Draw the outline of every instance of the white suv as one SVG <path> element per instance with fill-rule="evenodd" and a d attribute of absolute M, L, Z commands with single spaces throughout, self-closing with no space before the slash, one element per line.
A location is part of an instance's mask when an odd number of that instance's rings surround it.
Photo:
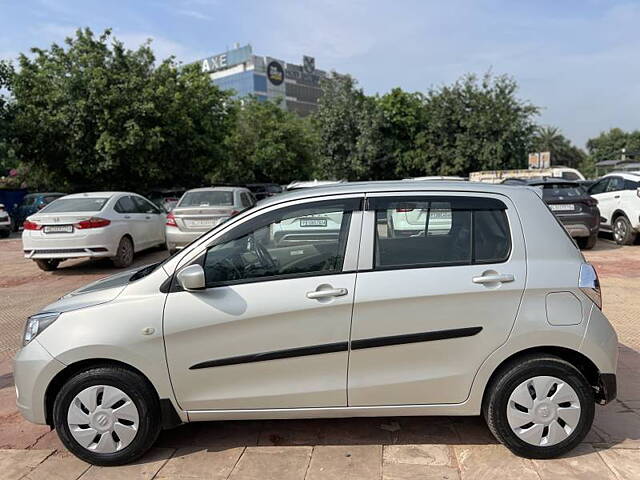
<path fill-rule="evenodd" d="M 596 403 L 604 404 L 616 397 L 617 335 L 603 314 L 597 274 L 535 191 L 513 186 L 438 181 L 348 184 L 302 190 L 273 197 L 213 228 L 164 262 L 96 282 L 66 296 L 27 320 L 23 347 L 14 360 L 18 408 L 29 421 L 54 426 L 66 447 L 80 458 L 100 466 L 131 462 L 152 446 L 161 430 L 184 422 L 216 420 L 435 415 L 483 415 L 495 436 L 517 454 L 543 459 L 563 454 L 581 442 L 591 427 Z M 388 221 L 400 209 L 424 212 L 422 231 L 407 235 Z M 295 232 L 324 225 L 323 218 L 336 224 L 336 235 L 292 235 L 283 242 L 281 224 L 296 218 Z"/>
<path fill-rule="evenodd" d="M 621 172 L 607 174 L 589 188 L 589 193 L 593 198 L 597 199 L 601 217 L 601 230 L 612 231 L 615 240 L 618 244 L 627 245 L 633 244 L 640 229 L 640 172 Z"/>

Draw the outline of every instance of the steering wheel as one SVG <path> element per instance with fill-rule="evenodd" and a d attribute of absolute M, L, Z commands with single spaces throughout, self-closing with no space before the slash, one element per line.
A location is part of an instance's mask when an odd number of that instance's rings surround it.
<path fill-rule="evenodd" d="M 265 247 L 253 238 L 253 242 L 254 251 L 260 262 L 264 267 L 271 271 L 276 272 L 278 267 L 276 262 Z"/>

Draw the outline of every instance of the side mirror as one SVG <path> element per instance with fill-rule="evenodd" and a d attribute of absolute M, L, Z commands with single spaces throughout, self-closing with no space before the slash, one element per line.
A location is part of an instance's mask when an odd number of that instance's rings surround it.
<path fill-rule="evenodd" d="M 203 268 L 199 264 L 194 264 L 182 269 L 177 275 L 177 280 L 184 290 L 188 291 L 201 290 L 205 288 L 205 276 Z"/>

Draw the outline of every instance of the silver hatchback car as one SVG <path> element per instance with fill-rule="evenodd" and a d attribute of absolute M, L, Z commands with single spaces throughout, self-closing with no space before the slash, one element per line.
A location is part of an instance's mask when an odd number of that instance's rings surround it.
<path fill-rule="evenodd" d="M 516 454 L 534 458 L 556 457 L 577 445 L 591 428 L 596 404 L 605 404 L 616 397 L 617 335 L 602 312 L 598 277 L 535 190 L 521 187 L 441 181 L 346 184 L 293 192 L 269 199 L 219 225 L 163 263 L 106 278 L 71 293 L 27 320 L 23 347 L 14 360 L 19 409 L 29 421 L 54 426 L 66 447 L 80 458 L 97 465 L 115 465 L 133 461 L 153 445 L 161 429 L 193 421 L 409 415 L 483 415 L 495 436 Z M 406 211 L 416 212 L 423 225 L 412 225 L 411 233 L 389 220 Z"/>

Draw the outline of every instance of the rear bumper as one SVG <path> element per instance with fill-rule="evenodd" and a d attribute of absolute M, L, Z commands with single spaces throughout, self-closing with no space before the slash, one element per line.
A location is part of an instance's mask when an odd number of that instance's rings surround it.
<path fill-rule="evenodd" d="M 35 259 L 46 259 L 55 258 L 59 259 L 93 257 L 112 257 L 116 255 L 118 243 L 120 236 L 106 229 L 100 228 L 78 234 L 45 234 L 40 231 L 24 230 L 22 234 L 23 251 L 26 258 Z"/>
<path fill-rule="evenodd" d="M 599 374 L 598 389 L 596 393 L 596 400 L 600 405 L 604 405 L 612 401 L 616 398 L 617 394 L 617 379 L 616 374 L 610 373 Z"/>
<path fill-rule="evenodd" d="M 173 250 L 182 248 L 206 233 L 208 231 L 193 231 L 189 232 L 183 231 L 176 227 L 168 227 L 165 229 L 166 235 L 166 240 L 167 246 L 169 250 Z"/>
<path fill-rule="evenodd" d="M 563 216 L 557 215 L 558 218 L 569 234 L 573 237 L 588 237 L 597 234 L 599 230 L 599 216 L 576 215 L 574 216 Z"/>

